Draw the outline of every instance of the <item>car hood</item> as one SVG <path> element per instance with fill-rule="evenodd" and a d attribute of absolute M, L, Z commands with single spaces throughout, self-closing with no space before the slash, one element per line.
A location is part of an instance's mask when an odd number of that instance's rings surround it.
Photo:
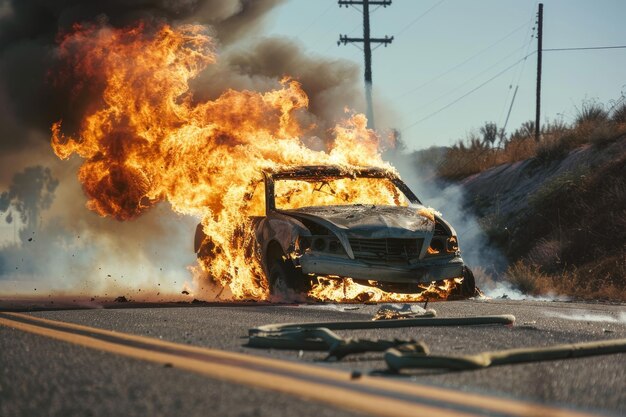
<path fill-rule="evenodd" d="M 420 210 L 424 210 L 424 206 L 397 207 L 391 206 L 352 205 L 348 206 L 337 206 L 307 207 L 285 211 L 283 213 L 296 217 L 306 218 L 328 227 L 329 223 L 348 236 L 364 238 L 406 238 L 425 235 L 433 233 L 435 224 L 432 218 L 419 214 Z"/>

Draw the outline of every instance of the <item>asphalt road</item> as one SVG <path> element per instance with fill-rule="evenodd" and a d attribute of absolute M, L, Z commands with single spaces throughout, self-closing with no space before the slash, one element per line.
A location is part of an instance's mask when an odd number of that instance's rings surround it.
<path fill-rule="evenodd" d="M 325 369 L 357 370 L 378 380 L 391 380 L 414 385 L 446 388 L 497 399 L 511 399 L 603 415 L 626 415 L 626 354 L 620 354 L 528 364 L 509 365 L 480 370 L 458 372 L 431 370 L 405 372 L 400 375 L 388 375 L 381 354 L 371 353 L 350 357 L 335 363 L 322 362 L 325 353 L 257 349 L 245 347 L 248 328 L 271 323 L 370 319 L 379 305 L 198 305 L 158 307 L 119 304 L 112 308 L 30 312 L 28 316 L 71 323 L 177 343 L 284 360 L 288 363 L 309 364 Z M 0 416 L 259 416 L 351 416 L 365 413 L 281 390 L 274 390 L 182 369 L 177 365 L 146 361 L 37 334 L 0 324 Z M 482 351 L 609 339 L 626 338 L 626 305 L 490 300 L 472 300 L 430 304 L 440 318 L 490 314 L 514 314 L 517 319 L 515 326 L 440 327 L 337 331 L 340 335 L 364 338 L 413 338 L 425 342 L 435 354 L 468 354 Z M 486 409 L 483 415 L 502 415 Z"/>

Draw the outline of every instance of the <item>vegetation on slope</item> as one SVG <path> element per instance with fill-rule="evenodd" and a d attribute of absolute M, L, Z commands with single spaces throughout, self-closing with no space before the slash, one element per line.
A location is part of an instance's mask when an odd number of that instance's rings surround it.
<path fill-rule="evenodd" d="M 519 200 L 519 208 L 502 211 L 493 195 L 467 195 L 467 206 L 478 214 L 491 242 L 500 248 L 510 262 L 508 268 L 503 274 L 508 281 L 524 292 L 532 294 L 559 294 L 582 299 L 606 299 L 626 301 L 626 151 L 626 99 L 609 109 L 594 103 L 585 103 L 571 125 L 560 122 L 549 123 L 542 129 L 541 140 L 535 142 L 533 122 L 527 122 L 509 136 L 505 136 L 493 123 L 486 123 L 480 130 L 480 134 L 474 134 L 445 151 L 440 148 L 420 153 L 422 160 L 435 160 L 434 167 L 438 177 L 447 181 L 474 181 L 486 187 L 490 181 L 497 181 L 497 175 L 479 174 L 497 166 L 521 161 L 523 175 L 532 175 L 540 182 Z M 582 151 L 586 160 L 570 167 L 573 153 Z M 570 161 L 565 171 L 562 166 L 566 161 Z M 602 154 L 602 158 L 593 157 Z"/>
<path fill-rule="evenodd" d="M 448 180 L 459 180 L 501 164 L 520 161 L 535 157 L 544 161 L 559 159 L 575 148 L 589 144 L 598 145 L 615 140 L 626 133 L 626 98 L 608 110 L 602 105 L 592 102 L 583 103 L 573 123 L 567 124 L 561 121 L 554 121 L 546 123 L 541 127 L 541 141 L 534 140 L 535 124 L 532 120 L 526 122 L 508 136 L 492 122 L 488 122 L 476 132 L 470 133 L 468 137 L 459 141 L 440 156 L 436 164 L 436 172 L 440 178 Z"/>

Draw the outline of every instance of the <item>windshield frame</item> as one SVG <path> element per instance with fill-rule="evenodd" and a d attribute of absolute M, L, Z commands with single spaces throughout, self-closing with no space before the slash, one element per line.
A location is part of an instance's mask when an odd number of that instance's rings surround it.
<path fill-rule="evenodd" d="M 334 166 L 303 166 L 290 169 L 273 172 L 265 172 L 266 212 L 277 211 L 276 207 L 274 191 L 274 183 L 278 180 L 296 180 L 310 182 L 318 182 L 331 179 L 330 180 L 350 178 L 374 178 L 387 179 L 407 198 L 410 203 L 417 204 L 422 204 L 421 202 L 403 181 L 392 172 L 379 168 L 368 167 L 349 170 Z"/>

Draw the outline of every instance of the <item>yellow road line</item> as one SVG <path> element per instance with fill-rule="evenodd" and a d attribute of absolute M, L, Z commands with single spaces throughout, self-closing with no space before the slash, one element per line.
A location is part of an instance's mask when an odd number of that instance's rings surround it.
<path fill-rule="evenodd" d="M 241 367 L 211 363 L 170 354 L 152 351 L 99 340 L 93 338 L 6 319 L 0 317 L 0 323 L 9 327 L 82 346 L 143 360 L 164 364 L 170 364 L 175 367 L 202 374 L 219 379 L 278 391 L 298 396 L 344 408 L 379 416 L 415 416 L 420 415 L 436 417 L 471 417 L 475 414 L 461 413 L 419 404 L 414 404 L 383 397 L 379 397 L 346 390 L 342 392 L 335 387 L 318 384 L 264 372 L 259 372 Z"/>
<path fill-rule="evenodd" d="M 586 417 L 591 415 L 518 401 L 466 393 L 454 390 L 367 376 L 352 380 L 347 371 L 256 356 L 179 344 L 146 337 L 106 330 L 70 323 L 51 320 L 18 313 L 3 313 L 4 317 L 9 316 L 31 322 L 27 323 L 0 316 L 0 324 L 74 344 L 153 362 L 171 364 L 176 367 L 219 379 L 278 391 L 330 404 L 336 406 L 380 416 L 414 416 L 423 414 L 431 417 L 472 416 L 486 412 L 514 416 L 561 416 Z M 166 351 L 158 351 L 159 348 L 190 354 L 202 355 L 214 359 L 209 361 Z M 113 342 L 70 332 L 79 331 L 118 339 Z M 133 342 L 154 347 L 157 351 L 144 347 L 131 346 Z M 426 402 L 441 404 L 438 406 L 419 403 L 421 397 Z M 54 326 L 61 329 L 49 328 L 45 325 Z M 388 393 L 396 394 L 400 399 Z"/>

